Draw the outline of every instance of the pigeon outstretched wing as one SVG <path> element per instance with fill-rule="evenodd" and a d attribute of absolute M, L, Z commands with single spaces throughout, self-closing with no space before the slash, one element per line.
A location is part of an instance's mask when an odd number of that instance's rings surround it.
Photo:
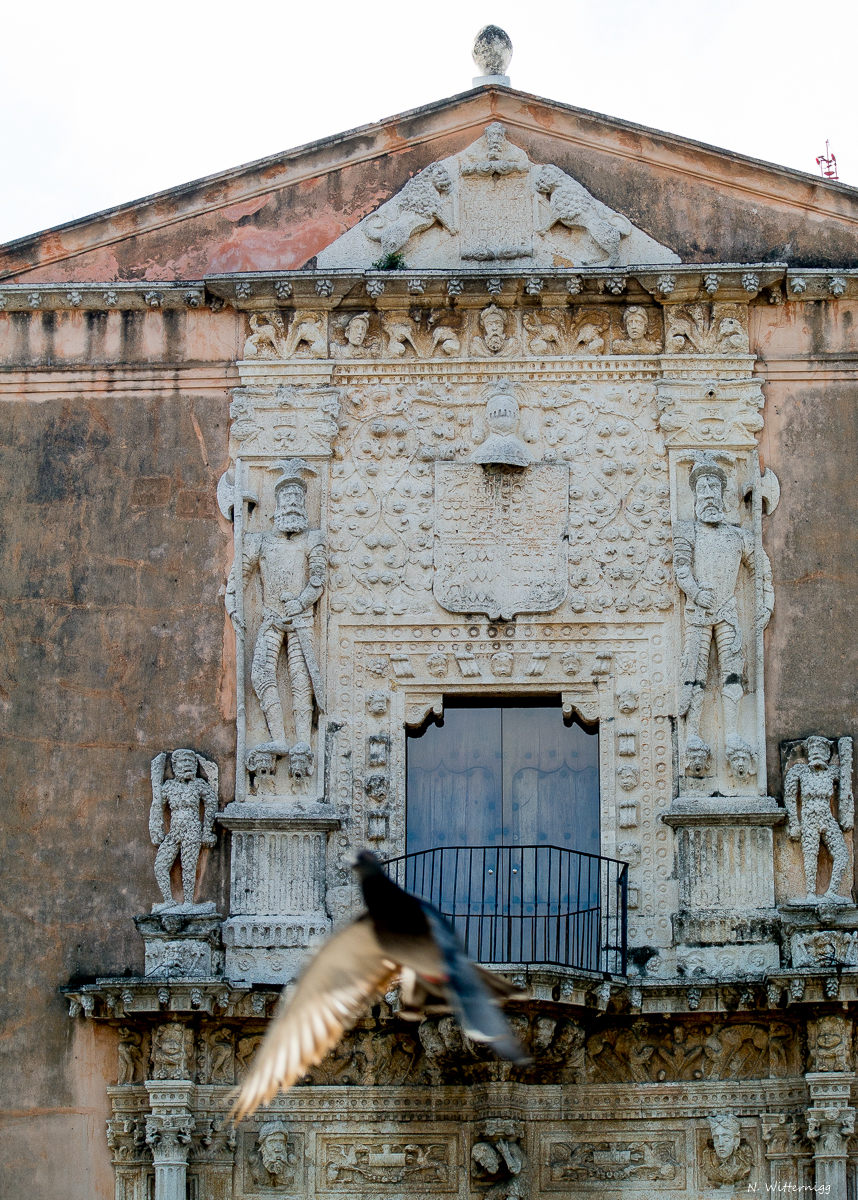
<path fill-rule="evenodd" d="M 303 1077 L 309 1067 L 319 1063 L 385 990 L 399 971 L 399 966 L 382 951 L 368 914 L 364 914 L 330 939 L 311 960 L 293 992 L 284 994 L 250 1074 L 241 1089 L 231 1114 L 235 1120 L 240 1120 Z"/>

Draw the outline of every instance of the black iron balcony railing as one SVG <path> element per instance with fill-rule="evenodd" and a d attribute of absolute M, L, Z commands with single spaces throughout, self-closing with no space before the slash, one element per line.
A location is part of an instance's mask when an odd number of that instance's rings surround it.
<path fill-rule="evenodd" d="M 457 931 L 470 956 L 480 963 L 562 965 L 589 971 L 625 975 L 627 954 L 627 863 L 549 845 L 506 847 L 444 847 L 405 855 L 386 861 L 387 874 L 401 886 L 437 907 Z"/>

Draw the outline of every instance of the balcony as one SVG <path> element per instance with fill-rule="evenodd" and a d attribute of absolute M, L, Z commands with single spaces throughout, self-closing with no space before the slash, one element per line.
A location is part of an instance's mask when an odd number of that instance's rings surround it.
<path fill-rule="evenodd" d="M 585 971 L 625 976 L 627 959 L 627 863 L 548 845 L 508 847 L 444 847 L 405 855 L 386 861 L 387 874 L 402 887 L 437 907 L 457 932 L 472 959 L 484 964 L 563 966 Z"/>

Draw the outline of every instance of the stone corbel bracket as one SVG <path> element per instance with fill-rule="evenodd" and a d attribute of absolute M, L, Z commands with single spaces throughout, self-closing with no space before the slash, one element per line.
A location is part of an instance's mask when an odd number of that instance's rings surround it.
<path fill-rule="evenodd" d="M 627 303 L 630 282 L 662 302 L 676 303 L 708 300 L 749 302 L 763 290 L 781 283 L 786 278 L 787 264 L 775 263 L 730 264 L 673 264 L 656 268 L 539 268 L 540 289 L 533 288 L 533 271 L 498 266 L 461 269 L 423 269 L 416 271 L 363 271 L 352 269 L 317 271 L 250 272 L 206 276 L 205 287 L 212 294 L 240 311 L 265 311 L 273 308 L 330 310 L 355 300 L 364 308 L 408 307 L 415 303 L 414 275 L 420 276 L 419 304 L 481 306 L 487 303 L 487 279 L 492 281 L 491 299 L 504 305 L 520 302 L 533 307 L 619 298 Z"/>
<path fill-rule="evenodd" d="M 82 1014 L 89 1019 L 104 1021 L 124 1020 L 130 1017 L 166 1017 L 171 1014 L 203 1012 L 211 1015 L 229 1017 L 244 1015 L 263 1016 L 270 1012 L 280 993 L 252 992 L 250 986 L 234 986 L 223 980 L 174 980 L 164 981 L 139 978 L 118 977 L 99 979 L 93 984 L 59 989 L 69 1004 L 69 1016 L 73 1018 Z"/>

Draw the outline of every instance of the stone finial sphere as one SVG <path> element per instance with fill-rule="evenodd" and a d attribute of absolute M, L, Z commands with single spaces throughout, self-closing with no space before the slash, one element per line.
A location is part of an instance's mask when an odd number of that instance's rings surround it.
<path fill-rule="evenodd" d="M 476 36 L 472 52 L 474 62 L 485 76 L 504 76 L 512 56 L 512 43 L 507 33 L 495 25 L 485 25 Z"/>

